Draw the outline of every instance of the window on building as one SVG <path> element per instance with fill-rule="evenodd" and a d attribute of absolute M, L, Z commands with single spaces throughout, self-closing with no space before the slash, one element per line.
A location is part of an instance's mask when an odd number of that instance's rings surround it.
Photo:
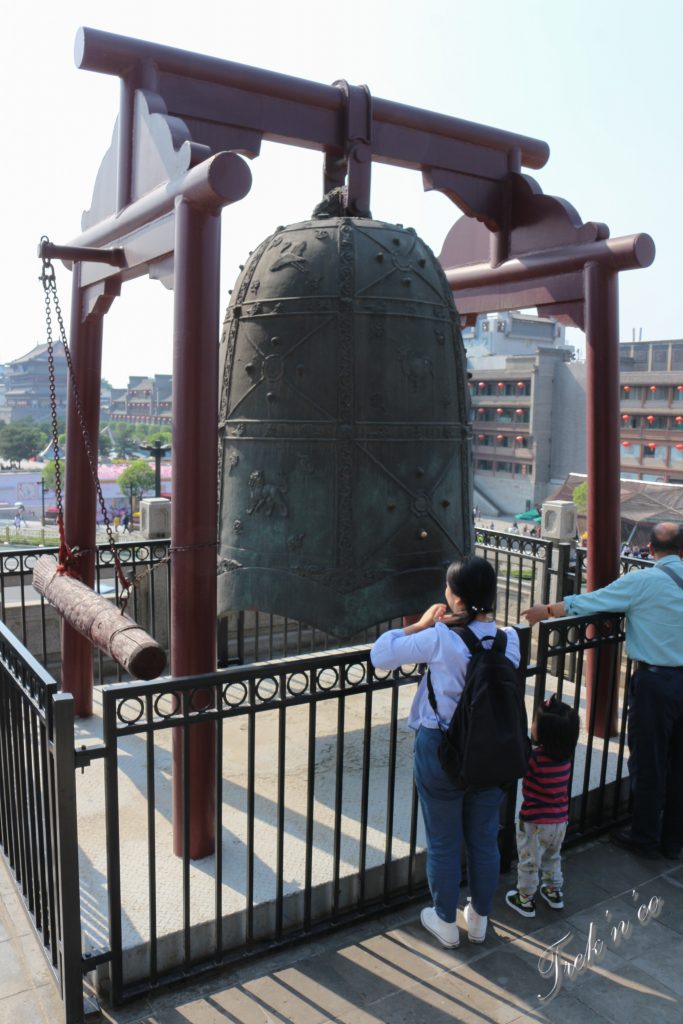
<path fill-rule="evenodd" d="M 645 345 L 634 345 L 632 352 L 634 362 L 633 365 L 634 370 L 648 370 L 648 354 L 649 346 Z"/>
<path fill-rule="evenodd" d="M 512 471 L 512 464 L 509 462 L 496 462 L 496 472 L 511 473 Z"/>
<path fill-rule="evenodd" d="M 476 461 L 476 469 L 483 471 L 493 471 L 493 461 L 484 459 L 480 459 Z"/>
<path fill-rule="evenodd" d="M 669 461 L 671 465 L 676 464 L 683 462 L 683 444 L 671 446 L 670 453 L 670 459 Z"/>
<path fill-rule="evenodd" d="M 643 445 L 643 459 L 665 460 L 667 450 L 665 446 L 661 445 L 655 445 L 654 447 L 649 444 Z"/>
<path fill-rule="evenodd" d="M 660 403 L 668 400 L 667 388 L 662 386 L 652 385 L 645 390 L 645 402 L 656 402 Z"/>
<path fill-rule="evenodd" d="M 641 424 L 647 429 L 661 430 L 666 428 L 667 421 L 667 417 L 660 416 L 649 414 L 647 416 L 641 417 Z"/>
<path fill-rule="evenodd" d="M 654 344 L 651 349 L 651 370 L 668 370 L 669 348 L 669 344 Z"/>
<path fill-rule="evenodd" d="M 671 370 L 683 370 L 683 344 L 672 345 L 671 360 Z"/>
<path fill-rule="evenodd" d="M 674 401 L 683 402 L 683 384 L 675 386 L 674 390 L 673 399 Z"/>
<path fill-rule="evenodd" d="M 621 459 L 622 463 L 631 463 L 640 461 L 641 447 L 640 445 L 627 442 L 622 442 L 621 453 Z"/>

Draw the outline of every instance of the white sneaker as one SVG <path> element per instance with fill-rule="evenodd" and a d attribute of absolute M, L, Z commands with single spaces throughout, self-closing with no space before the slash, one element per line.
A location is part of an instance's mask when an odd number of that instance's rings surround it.
<path fill-rule="evenodd" d="M 429 907 L 422 910 L 420 918 L 423 927 L 436 937 L 441 944 L 447 948 L 455 948 L 459 946 L 459 931 L 456 922 L 448 923 L 441 919 L 438 915 L 434 907 Z"/>
<path fill-rule="evenodd" d="M 468 938 L 471 943 L 483 943 L 485 939 L 488 920 L 487 916 L 482 916 L 477 913 L 472 905 L 471 898 L 469 898 L 464 910 L 464 916 L 468 931 Z"/>

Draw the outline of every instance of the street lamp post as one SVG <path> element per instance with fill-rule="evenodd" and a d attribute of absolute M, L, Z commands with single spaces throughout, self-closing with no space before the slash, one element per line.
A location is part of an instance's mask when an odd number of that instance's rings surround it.
<path fill-rule="evenodd" d="M 46 488 L 45 481 L 41 478 L 40 482 L 41 488 L 41 524 L 44 529 L 45 526 L 45 496 Z"/>
<path fill-rule="evenodd" d="M 163 443 L 158 439 L 151 443 L 141 443 L 139 447 L 143 450 L 149 451 L 155 462 L 155 496 L 160 498 L 161 492 L 161 460 L 166 452 L 170 451 L 172 445 Z"/>

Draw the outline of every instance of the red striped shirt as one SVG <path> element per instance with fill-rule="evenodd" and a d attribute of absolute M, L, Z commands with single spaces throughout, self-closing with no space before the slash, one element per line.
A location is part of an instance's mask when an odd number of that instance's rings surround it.
<path fill-rule="evenodd" d="M 562 823 L 568 821 L 569 797 L 569 782 L 571 770 L 571 761 L 554 761 L 545 754 L 542 747 L 538 746 L 533 749 L 529 760 L 527 772 L 523 781 L 523 800 L 519 816 L 521 820 L 543 824 Z"/>

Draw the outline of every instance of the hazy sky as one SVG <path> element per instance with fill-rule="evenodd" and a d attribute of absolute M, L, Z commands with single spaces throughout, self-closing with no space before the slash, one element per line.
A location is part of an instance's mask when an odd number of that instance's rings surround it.
<path fill-rule="evenodd" d="M 368 85 L 375 95 L 544 139 L 552 152 L 546 167 L 532 173 L 546 193 L 564 196 L 585 220 L 606 221 L 613 237 L 643 231 L 652 234 L 658 250 L 653 267 L 620 275 L 621 340 L 641 328 L 645 339 L 683 336 L 680 259 L 675 246 L 681 224 L 683 89 L 680 68 L 683 45 L 683 5 L 677 0 L 571 0 L 560 5 L 546 0 L 426 0 L 348 0 L 333 7 L 314 0 L 252 0 L 248 3 L 119 0 L 116 4 L 37 0 L 30 4 L 4 5 L 0 23 L 5 42 L 0 70 L 3 136 L 2 221 L 2 292 L 4 308 L 0 361 L 12 360 L 44 340 L 43 302 L 36 248 L 41 234 L 63 244 L 79 235 L 81 211 L 89 207 L 97 169 L 110 141 L 118 106 L 118 79 L 77 70 L 73 60 L 74 37 L 81 24 L 329 83 L 339 78 Z M 279 225 L 306 219 L 322 194 L 322 154 L 271 144 L 251 166 L 254 182 L 248 198 L 223 212 L 222 307 L 246 254 Z M 105 321 L 103 373 L 114 385 L 124 385 L 130 373 L 171 372 L 172 294 L 145 278 L 126 285 Z M 376 217 L 413 226 L 437 252 L 460 211 L 439 193 L 424 193 L 418 173 L 375 166 L 371 209 Z M 57 274 L 63 308 L 68 315 L 71 274 L 58 263 Z"/>

